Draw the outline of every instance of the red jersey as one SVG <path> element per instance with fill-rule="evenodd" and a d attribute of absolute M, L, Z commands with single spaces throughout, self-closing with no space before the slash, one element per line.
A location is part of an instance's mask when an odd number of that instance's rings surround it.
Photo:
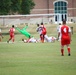
<path fill-rule="evenodd" d="M 14 28 L 10 28 L 9 33 L 11 34 L 9 35 L 14 35 L 15 29 Z"/>
<path fill-rule="evenodd" d="M 71 31 L 70 27 L 69 27 L 65 25 L 64 25 L 62 26 L 61 27 L 61 38 L 70 38 L 69 33 L 70 31 L 71 33 Z"/>
<path fill-rule="evenodd" d="M 70 44 L 70 37 L 69 32 L 71 32 L 71 30 L 69 26 L 63 25 L 62 25 L 60 29 L 59 30 L 59 31 L 61 35 L 61 44 L 63 45 Z"/>
<path fill-rule="evenodd" d="M 42 26 L 42 34 L 45 35 L 46 35 L 47 32 L 45 27 L 44 26 L 43 24 Z"/>
<path fill-rule="evenodd" d="M 42 32 L 43 35 L 47 34 L 46 33 L 46 29 L 47 28 L 43 27 Z"/>

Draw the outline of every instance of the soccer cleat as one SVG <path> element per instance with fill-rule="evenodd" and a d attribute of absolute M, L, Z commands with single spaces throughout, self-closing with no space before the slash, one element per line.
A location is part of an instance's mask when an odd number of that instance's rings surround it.
<path fill-rule="evenodd" d="M 64 56 L 64 54 L 63 54 L 60 56 Z"/>
<path fill-rule="evenodd" d="M 69 56 L 71 56 L 70 52 L 68 55 Z"/>
<path fill-rule="evenodd" d="M 6 42 L 9 43 L 9 41 Z"/>

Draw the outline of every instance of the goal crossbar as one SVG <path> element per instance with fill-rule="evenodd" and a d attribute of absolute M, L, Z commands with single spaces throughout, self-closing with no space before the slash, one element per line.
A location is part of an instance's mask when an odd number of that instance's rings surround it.
<path fill-rule="evenodd" d="M 0 18 L 12 17 L 26 17 L 29 16 L 27 17 L 38 16 L 53 16 L 57 14 L 31 14 L 29 15 L 1 15 Z"/>

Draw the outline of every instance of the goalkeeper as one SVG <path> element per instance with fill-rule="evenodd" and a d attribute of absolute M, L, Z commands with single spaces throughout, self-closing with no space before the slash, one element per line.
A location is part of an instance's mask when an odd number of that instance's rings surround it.
<path fill-rule="evenodd" d="M 31 34 L 25 30 L 29 27 L 28 26 L 27 24 L 23 29 L 16 28 L 20 33 L 24 35 L 28 38 L 32 37 L 31 36 Z"/>

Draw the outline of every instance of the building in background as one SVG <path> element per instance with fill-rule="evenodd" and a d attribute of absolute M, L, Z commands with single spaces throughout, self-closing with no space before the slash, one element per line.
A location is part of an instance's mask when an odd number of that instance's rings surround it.
<path fill-rule="evenodd" d="M 5 26 L 13 24 L 15 24 L 13 25 L 17 24 L 15 25 L 20 24 L 18 25 L 23 24 L 40 24 L 42 22 L 47 24 L 48 23 L 53 23 L 58 24 L 62 23 L 62 20 L 65 19 L 66 19 L 67 23 L 72 23 L 76 22 L 76 0 L 32 0 L 35 2 L 35 6 L 33 10 L 31 10 L 31 15 L 15 15 L 9 16 L 11 15 L 4 16 L 0 16 L 0 24 L 3 25 L 7 25 Z"/>
<path fill-rule="evenodd" d="M 49 17 L 51 22 L 52 19 L 54 22 L 60 22 L 64 19 L 66 19 L 66 21 L 71 22 L 76 22 L 76 3 L 75 5 L 76 1 L 76 0 L 33 0 L 35 3 L 36 4 L 34 8 L 31 12 L 31 14 L 54 14 L 54 16 Z"/>

